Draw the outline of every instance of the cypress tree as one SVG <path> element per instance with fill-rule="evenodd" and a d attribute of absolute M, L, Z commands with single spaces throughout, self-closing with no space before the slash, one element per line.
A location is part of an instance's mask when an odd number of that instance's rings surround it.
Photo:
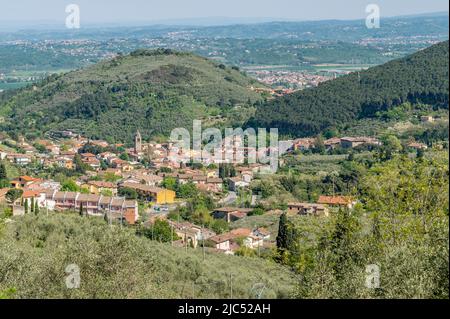
<path fill-rule="evenodd" d="M 30 212 L 33 213 L 34 211 L 35 206 L 34 197 L 32 197 L 31 200 L 30 208 Z"/>
<path fill-rule="evenodd" d="M 38 201 L 35 201 L 34 213 L 37 215 L 39 214 L 39 205 Z"/>
<path fill-rule="evenodd" d="M 280 217 L 279 226 L 278 237 L 277 235 L 276 241 L 278 250 L 283 250 L 287 249 L 288 235 L 288 231 L 287 227 L 288 222 L 286 213 L 283 213 Z"/>
<path fill-rule="evenodd" d="M 80 201 L 80 207 L 79 212 L 80 216 L 83 216 L 83 205 Z"/>
<path fill-rule="evenodd" d="M 4 180 L 8 179 L 7 174 L 6 168 L 4 164 L 5 163 L 0 163 L 0 180 Z"/>
<path fill-rule="evenodd" d="M 25 214 L 28 214 L 28 200 L 26 199 L 24 199 L 24 210 Z"/>

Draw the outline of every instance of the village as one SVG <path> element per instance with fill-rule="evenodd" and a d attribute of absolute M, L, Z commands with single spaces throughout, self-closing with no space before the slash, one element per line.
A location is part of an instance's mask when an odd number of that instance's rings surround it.
<path fill-rule="evenodd" d="M 267 164 L 256 163 L 252 164 L 208 161 L 206 166 L 173 160 L 174 152 L 185 158 L 191 156 L 170 142 L 164 143 L 144 142 L 138 130 L 134 137 L 134 146 L 128 149 L 122 144 L 111 144 L 102 140 L 92 140 L 69 131 L 63 131 L 46 138 L 30 142 L 21 137 L 16 141 L 6 138 L 2 139 L 0 157 L 2 162 L 18 168 L 20 172 L 32 172 L 26 168 L 33 167 L 35 174 L 20 175 L 7 181 L 3 180 L 0 192 L 0 202 L 9 207 L 13 217 L 31 213 L 72 212 L 85 216 L 94 216 L 105 219 L 110 224 L 114 223 L 131 227 L 141 227 L 152 230 L 155 223 L 162 220 L 170 227 L 170 242 L 175 246 L 196 248 L 206 246 L 211 250 L 228 254 L 233 254 L 243 247 L 253 250 L 275 246 L 275 234 L 264 227 L 244 228 L 229 228 L 231 224 L 257 214 L 283 214 L 281 209 L 264 211 L 258 203 L 258 195 L 252 193 L 250 186 L 255 179 L 261 179 L 267 174 L 273 174 Z M 320 196 L 316 202 L 289 202 L 284 209 L 289 215 L 304 215 L 326 218 L 337 208 L 352 209 L 358 200 L 350 196 L 330 194 Z M 334 137 L 323 141 L 323 147 L 330 152 L 337 147 L 348 150 L 363 146 L 368 147 L 381 145 L 381 141 L 371 137 Z M 203 194 L 212 201 L 204 218 L 199 220 L 198 224 L 189 220 L 180 220 L 181 211 L 186 210 L 190 200 L 198 193 Z M 286 154 L 308 151 L 317 147 L 317 138 L 301 138 L 283 142 L 288 146 Z M 42 177 L 40 172 L 46 169 L 58 169 L 65 174 L 77 173 L 63 183 Z M 221 227 L 208 227 L 202 224 L 204 219 L 217 221 Z M 408 146 L 418 149 L 427 148 L 422 144 L 413 142 Z M 250 193 L 250 198 L 246 201 L 239 200 L 240 195 Z M 242 145 L 235 141 L 233 152 Z"/>

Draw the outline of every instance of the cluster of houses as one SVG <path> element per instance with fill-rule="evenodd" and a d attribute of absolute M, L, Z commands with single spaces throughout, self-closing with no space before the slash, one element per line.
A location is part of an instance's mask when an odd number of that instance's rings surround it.
<path fill-rule="evenodd" d="M 106 196 L 101 194 L 61 191 L 61 184 L 56 182 L 27 176 L 21 176 L 11 182 L 11 187 L 15 189 L 22 189 L 22 195 L 10 203 L 13 210 L 13 215 L 22 215 L 26 213 L 26 207 L 34 207 L 35 204 L 41 209 L 53 211 L 77 211 L 83 214 L 95 216 L 106 216 L 112 219 L 119 219 L 130 224 L 135 224 L 138 219 L 138 204 L 136 200 L 127 200 L 123 197 L 113 196 Z M 10 188 L 5 188 L 0 190 L 0 194 L 5 194 Z M 1 197 L 2 201 L 7 198 Z"/>
<path fill-rule="evenodd" d="M 172 244 L 182 247 L 185 246 L 196 248 L 200 246 L 207 246 L 219 252 L 223 252 L 227 254 L 233 254 L 242 246 L 252 249 L 268 246 L 270 245 L 271 234 L 268 230 L 262 227 L 253 229 L 243 228 L 238 228 L 222 234 L 217 234 L 209 229 L 198 226 L 188 222 L 179 222 L 169 221 L 169 223 L 177 235 L 180 239 Z"/>
<path fill-rule="evenodd" d="M 161 205 L 179 203 L 175 191 L 163 187 L 168 178 L 174 179 L 178 185 L 192 183 L 200 190 L 215 195 L 221 195 L 226 189 L 233 191 L 248 187 L 254 178 L 268 169 L 267 165 L 258 163 L 243 165 L 233 165 L 233 176 L 221 176 L 220 171 L 216 165 L 205 166 L 196 169 L 170 160 L 173 152 L 186 155 L 184 150 L 173 148 L 171 143 L 143 143 L 140 133 L 136 132 L 134 148 L 125 148 L 120 144 L 111 145 L 103 140 L 89 140 L 79 135 L 68 132 L 61 132 L 63 139 L 38 140 L 32 146 L 22 139 L 17 142 L 17 147 L 22 153 L 0 151 L 1 160 L 8 160 L 19 165 L 26 165 L 35 160 L 45 167 L 50 166 L 76 170 L 75 157 L 79 155 L 81 162 L 91 168 L 75 181 L 79 191 L 63 191 L 60 183 L 28 176 L 21 176 L 11 181 L 11 188 L 23 190 L 22 196 L 11 203 L 14 215 L 23 215 L 27 207 L 37 205 L 40 209 L 54 211 L 77 211 L 81 214 L 106 217 L 110 220 L 119 220 L 131 225 L 135 224 L 139 218 L 138 201 L 119 196 L 124 189 L 133 191 L 141 200 Z M 209 246 L 218 251 L 233 254 L 238 248 L 243 246 L 253 249 L 265 246 L 270 240 L 270 232 L 263 228 L 250 229 L 241 228 L 219 235 L 208 229 L 186 222 L 179 223 L 168 221 L 181 240 L 175 244 L 197 247 L 201 241 L 207 241 Z M 329 207 L 338 206 L 352 208 L 355 202 L 352 198 L 343 196 L 321 196 L 316 203 L 289 203 L 287 212 L 302 215 L 329 216 Z M 211 212 L 214 219 L 222 219 L 229 223 L 245 218 L 253 210 L 249 208 L 220 207 Z M 371 138 L 334 138 L 324 142 L 327 147 L 354 147 L 364 144 L 379 145 L 378 140 Z M 307 149 L 314 146 L 315 139 L 298 139 L 293 142 L 293 149 Z M 87 144 L 109 150 L 97 154 L 79 151 Z M 145 167 L 141 161 L 144 157 L 150 159 L 151 165 Z M 3 200 L 8 189 L 0 189 L 0 201 Z M 122 154 L 113 151 L 120 148 Z"/>
<path fill-rule="evenodd" d="M 327 150 L 331 150 L 340 147 L 344 149 L 348 149 L 355 148 L 362 145 L 371 146 L 378 146 L 382 144 L 378 139 L 371 137 L 344 137 L 340 138 L 338 137 L 334 137 L 324 141 L 324 145 Z M 315 147 L 317 139 L 315 138 L 300 138 L 293 141 L 292 150 L 296 151 L 298 150 L 302 151 L 311 149 Z"/>
<path fill-rule="evenodd" d="M 311 203 L 293 202 L 288 204 L 288 213 L 293 214 L 303 215 L 322 216 L 329 217 L 329 208 L 332 207 L 345 208 L 352 209 L 357 202 L 353 197 L 349 196 L 320 196 L 316 203 Z"/>

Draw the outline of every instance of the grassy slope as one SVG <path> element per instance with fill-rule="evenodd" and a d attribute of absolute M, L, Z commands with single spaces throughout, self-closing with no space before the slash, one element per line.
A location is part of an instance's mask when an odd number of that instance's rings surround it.
<path fill-rule="evenodd" d="M 255 293 L 251 291 L 254 284 L 263 283 L 266 287 L 263 294 L 264 298 L 285 298 L 289 296 L 295 282 L 293 275 L 287 268 L 259 258 L 251 258 L 237 257 L 214 253 L 207 253 L 204 261 L 200 250 L 176 248 L 135 236 L 131 230 L 118 228 L 109 229 L 102 219 L 66 215 L 28 216 L 16 219 L 5 227 L 0 237 L 0 291 L 10 288 L 16 288 L 15 298 L 192 298 L 228 298 L 230 294 L 230 274 L 233 281 L 233 298 L 252 298 Z M 70 264 L 77 264 L 81 271 L 81 289 L 66 289 L 65 284 L 65 268 Z"/>

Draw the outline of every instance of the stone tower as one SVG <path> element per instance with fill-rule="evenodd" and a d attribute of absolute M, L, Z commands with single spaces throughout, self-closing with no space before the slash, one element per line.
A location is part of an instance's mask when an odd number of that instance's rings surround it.
<path fill-rule="evenodd" d="M 137 153 L 137 154 L 142 152 L 142 139 L 141 135 L 139 131 L 137 131 L 135 135 L 135 153 Z"/>

